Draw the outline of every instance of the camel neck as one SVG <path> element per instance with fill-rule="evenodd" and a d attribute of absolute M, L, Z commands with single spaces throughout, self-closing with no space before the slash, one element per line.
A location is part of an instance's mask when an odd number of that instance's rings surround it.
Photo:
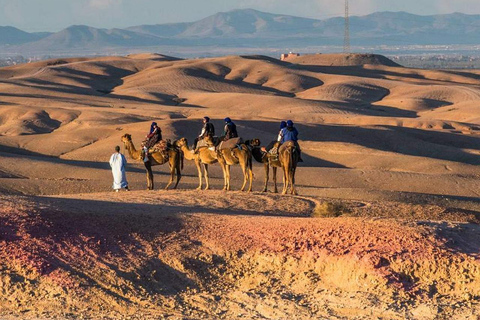
<path fill-rule="evenodd" d="M 129 153 L 131 158 L 134 159 L 138 159 L 140 158 L 140 154 L 136 149 L 132 141 L 129 141 L 125 143 L 125 147 L 126 149 Z"/>
<path fill-rule="evenodd" d="M 185 159 L 189 160 L 193 160 L 194 158 L 194 154 L 193 150 L 190 150 L 187 145 L 183 145 L 181 148 L 182 152 L 183 151 L 185 158 Z"/>

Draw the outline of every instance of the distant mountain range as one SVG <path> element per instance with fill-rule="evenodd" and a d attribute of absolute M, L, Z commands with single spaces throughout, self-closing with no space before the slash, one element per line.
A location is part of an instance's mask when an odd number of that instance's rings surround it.
<path fill-rule="evenodd" d="M 101 29 L 78 25 L 69 27 L 56 33 L 28 33 L 12 27 L 0 27 L 0 53 L 40 54 L 55 53 L 81 53 L 115 49 L 157 47 L 167 46 L 186 47 L 213 46 L 247 48 L 265 47 L 276 48 L 343 45 L 344 19 L 340 17 L 320 20 L 266 13 L 251 9 L 245 9 L 219 13 L 195 22 L 135 26 L 124 29 Z M 480 44 L 480 15 L 470 15 L 458 13 L 442 15 L 421 16 L 402 12 L 378 12 L 364 16 L 354 16 L 350 18 L 350 32 L 352 45 L 372 46 L 387 45 L 451 45 L 455 44 L 476 45 Z"/>

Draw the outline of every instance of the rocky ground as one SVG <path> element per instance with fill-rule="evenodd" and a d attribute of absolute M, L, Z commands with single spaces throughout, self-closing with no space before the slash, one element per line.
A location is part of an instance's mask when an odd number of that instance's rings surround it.
<path fill-rule="evenodd" d="M 188 191 L 136 191 L 119 193 L 104 193 L 43 197 L 2 196 L 0 214 L 1 315 L 6 318 L 39 319 L 50 318 L 159 319 L 241 318 L 248 319 L 373 319 L 474 319 L 480 310 L 480 272 L 479 253 L 480 227 L 474 223 L 478 216 L 459 210 L 445 210 L 440 207 L 391 203 L 342 201 L 314 198 L 213 191 L 198 192 Z M 442 222 L 418 219 L 430 217 L 442 217 Z M 377 212 L 388 212 L 397 219 L 383 217 Z"/>

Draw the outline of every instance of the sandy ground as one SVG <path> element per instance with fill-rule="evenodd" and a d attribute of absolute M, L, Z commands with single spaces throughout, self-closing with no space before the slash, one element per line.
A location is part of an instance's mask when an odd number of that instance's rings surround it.
<path fill-rule="evenodd" d="M 480 71 L 471 70 L 425 70 L 402 68 L 379 56 L 353 55 L 318 55 L 301 57 L 285 62 L 261 56 L 234 56 L 206 59 L 180 60 L 152 53 L 122 57 L 52 60 L 0 69 L 0 276 L 0 316 L 8 318 L 140 318 L 351 319 L 474 319 L 478 309 L 478 272 L 480 192 Z M 263 167 L 255 162 L 254 194 L 220 192 L 223 181 L 219 165 L 211 166 L 212 191 L 192 191 L 199 183 L 194 165 L 187 160 L 178 191 L 145 191 L 145 171 L 142 164 L 129 160 L 127 175 L 132 192 L 112 193 L 108 158 L 124 133 L 130 133 L 138 146 L 153 120 L 160 124 L 165 138 L 193 140 L 201 128 L 201 118 L 207 114 L 220 132 L 225 115 L 234 119 L 243 138 L 260 138 L 264 144 L 275 138 L 280 120 L 292 119 L 299 128 L 304 161 L 297 172 L 298 197 L 283 197 L 270 193 L 257 193 L 263 187 Z M 162 189 L 167 181 L 168 166 L 155 167 L 156 189 Z M 232 189 L 240 189 L 241 170 L 232 168 Z"/>

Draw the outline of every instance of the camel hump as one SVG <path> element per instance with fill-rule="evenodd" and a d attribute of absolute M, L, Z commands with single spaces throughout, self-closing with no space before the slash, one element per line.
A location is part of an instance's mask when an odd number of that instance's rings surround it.
<path fill-rule="evenodd" d="M 287 141 L 282 144 L 281 145 L 279 148 L 279 152 L 281 152 L 288 148 L 296 148 L 297 146 L 295 142 L 293 141 Z"/>
<path fill-rule="evenodd" d="M 218 148 L 219 150 L 228 149 L 232 149 L 236 147 L 238 145 L 243 143 L 243 139 L 240 137 L 236 138 L 232 138 L 226 141 L 222 141 L 219 146 Z"/>

